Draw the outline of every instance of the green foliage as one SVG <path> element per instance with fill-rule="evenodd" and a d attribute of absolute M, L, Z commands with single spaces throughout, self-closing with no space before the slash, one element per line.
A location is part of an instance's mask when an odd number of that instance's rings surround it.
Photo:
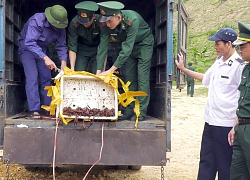
<path fill-rule="evenodd" d="M 238 22 L 249 22 L 249 16 L 250 8 L 249 3 L 243 3 L 243 1 L 237 0 L 231 0 L 233 1 L 225 0 L 202 0 L 204 1 L 196 0 L 189 0 L 184 3 L 189 16 L 188 19 L 188 28 L 187 51 L 186 62 L 194 61 L 194 48 L 200 53 L 204 47 L 207 47 L 208 57 L 205 56 L 203 60 L 196 60 L 198 64 L 194 64 L 195 69 L 203 74 L 206 70 L 210 67 L 217 57 L 217 53 L 214 49 L 214 42 L 208 40 L 208 38 L 216 33 L 220 28 L 225 27 L 229 27 L 239 32 L 238 27 Z M 236 6 L 238 11 L 235 10 Z"/>
<path fill-rule="evenodd" d="M 206 46 L 200 51 L 196 48 L 192 48 L 194 59 L 195 64 L 197 61 L 197 59 L 203 59 L 204 57 L 208 57 L 208 51 L 207 53 L 208 49 Z"/>
<path fill-rule="evenodd" d="M 209 30 L 206 32 L 206 35 L 209 37 L 213 36 L 215 33 L 216 35 L 216 33 L 220 28 L 216 29 L 215 31 L 215 29 Z"/>
<path fill-rule="evenodd" d="M 201 49 L 195 48 L 197 47 L 192 47 L 191 50 L 192 55 L 192 59 L 194 66 L 195 67 L 197 72 L 199 72 L 203 73 L 211 66 L 213 62 L 209 59 L 210 55 L 210 52 L 208 51 L 208 47 L 206 46 Z"/>
<path fill-rule="evenodd" d="M 206 87 L 201 87 L 203 88 L 199 88 L 195 89 L 195 93 L 194 93 L 196 97 L 203 96 L 208 96 L 208 88 Z"/>
<path fill-rule="evenodd" d="M 189 0 L 182 0 L 183 3 L 187 2 Z M 178 3 L 179 0 L 174 0 L 175 3 Z"/>
<path fill-rule="evenodd" d="M 231 25 L 233 24 L 224 23 L 222 24 L 221 24 L 215 29 L 211 29 L 206 32 L 206 33 L 208 36 L 208 37 L 212 36 L 221 28 L 225 28 L 225 27 L 234 29 L 234 30 L 238 31 L 236 30 L 237 28 L 238 27 Z"/>
<path fill-rule="evenodd" d="M 221 0 L 218 0 L 214 2 L 211 4 L 214 5 L 218 4 Z"/>
<path fill-rule="evenodd" d="M 214 42 L 208 40 L 209 37 L 214 35 L 220 28 L 227 27 L 234 29 L 237 31 L 236 29 L 237 28 L 232 25 L 227 23 L 222 23 L 224 24 L 221 24 L 217 27 L 210 29 L 205 32 L 198 34 L 192 34 L 192 32 L 189 32 L 188 41 L 187 61 L 187 62 L 191 61 L 194 62 L 194 68 L 195 66 L 197 72 L 199 72 L 204 73 L 214 62 L 217 56 L 216 52 L 214 49 Z"/>

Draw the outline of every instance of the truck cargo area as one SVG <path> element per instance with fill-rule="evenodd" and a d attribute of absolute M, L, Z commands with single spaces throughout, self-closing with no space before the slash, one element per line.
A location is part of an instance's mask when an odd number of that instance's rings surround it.
<path fill-rule="evenodd" d="M 80 165 L 91 165 L 96 162 L 99 157 L 101 148 L 103 143 L 102 158 L 97 165 L 137 165 L 158 166 L 165 165 L 166 161 L 166 151 L 171 151 L 171 95 L 172 81 L 180 79 L 173 76 L 173 64 L 174 58 L 173 51 L 173 12 L 177 9 L 181 12 L 178 16 L 180 20 L 178 31 L 182 32 L 182 36 L 178 35 L 178 51 L 181 51 L 185 56 L 186 48 L 187 15 L 181 1 L 179 0 L 177 8 L 173 0 L 141 0 L 137 1 L 125 0 L 118 0 L 126 5 L 124 9 L 129 9 L 137 11 L 148 23 L 155 38 L 154 52 L 152 58 L 150 80 L 151 90 L 150 103 L 148 109 L 148 113 L 149 117 L 143 121 L 139 121 L 137 130 L 135 127 L 135 122 L 127 120 L 120 121 L 98 120 L 91 122 L 83 122 L 80 120 L 77 124 L 72 121 L 68 124 L 59 123 L 56 144 L 56 165 L 63 165 L 67 164 Z M 1 21 L 0 29 L 2 33 L 0 35 L 0 50 L 5 53 L 1 53 L 0 58 L 0 146 L 3 151 L 3 161 L 12 164 L 39 165 L 51 165 L 52 163 L 55 138 L 56 124 L 56 120 L 31 120 L 27 119 L 27 109 L 25 89 L 25 78 L 22 66 L 17 52 L 18 48 L 18 43 L 17 38 L 24 24 L 28 19 L 32 15 L 39 12 L 44 12 L 45 8 L 57 4 L 63 5 L 67 9 L 69 22 L 78 13 L 74 7 L 81 0 L 73 0 L 69 1 L 61 0 L 2 0 L 0 8 Z M 116 57 L 112 51 L 109 51 L 108 60 L 115 61 Z M 102 2 L 99 0 L 93 0 L 96 2 Z"/>
<path fill-rule="evenodd" d="M 59 126 L 57 138 L 56 163 L 58 165 L 68 164 L 87 165 L 91 165 L 98 160 L 103 140 L 102 158 L 97 165 L 153 165 L 151 166 L 161 165 L 161 162 L 166 158 L 166 149 L 165 122 L 153 118 L 149 118 L 146 121 L 140 122 L 137 130 L 134 129 L 134 122 L 130 121 L 104 122 L 95 122 L 91 125 L 88 121 L 84 123 L 85 129 L 82 125 L 82 122 L 79 121 L 77 125 L 72 122 L 67 125 L 61 123 Z M 4 159 L 10 161 L 10 163 L 24 164 L 45 165 L 51 164 L 53 157 L 54 140 L 55 130 L 55 121 L 48 121 L 44 120 L 32 121 L 22 118 L 18 119 L 8 118 L 6 122 L 4 141 Z M 102 137 L 102 124 L 104 123 L 103 138 Z M 17 127 L 21 125 L 25 125 L 28 127 L 19 128 Z"/>

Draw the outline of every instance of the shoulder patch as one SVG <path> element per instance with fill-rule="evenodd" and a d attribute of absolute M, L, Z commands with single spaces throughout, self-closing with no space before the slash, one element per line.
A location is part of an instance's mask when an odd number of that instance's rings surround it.
<path fill-rule="evenodd" d="M 126 18 L 123 18 L 123 22 L 130 26 L 131 26 L 132 22 L 133 21 Z"/>
<path fill-rule="evenodd" d="M 241 64 L 245 62 L 241 59 L 241 58 L 237 58 L 234 60 L 236 60 Z"/>
<path fill-rule="evenodd" d="M 222 56 L 218 56 L 216 60 L 220 59 Z"/>

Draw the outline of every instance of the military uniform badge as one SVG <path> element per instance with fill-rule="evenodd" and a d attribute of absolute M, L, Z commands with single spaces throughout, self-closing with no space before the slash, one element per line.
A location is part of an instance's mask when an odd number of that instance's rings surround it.
<path fill-rule="evenodd" d="M 81 13 L 81 17 L 86 18 L 87 18 L 87 14 L 85 13 Z"/>
<path fill-rule="evenodd" d="M 104 15 L 105 15 L 105 11 L 102 9 L 100 9 L 100 13 Z"/>
<path fill-rule="evenodd" d="M 231 66 L 233 62 L 232 60 L 229 60 L 228 65 Z"/>

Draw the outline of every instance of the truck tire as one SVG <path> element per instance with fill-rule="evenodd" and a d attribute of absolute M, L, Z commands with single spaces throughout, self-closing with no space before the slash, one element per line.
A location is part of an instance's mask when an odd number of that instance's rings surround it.
<path fill-rule="evenodd" d="M 128 165 L 128 169 L 135 170 L 140 170 L 142 166 L 140 165 L 130 165 L 129 167 Z"/>

